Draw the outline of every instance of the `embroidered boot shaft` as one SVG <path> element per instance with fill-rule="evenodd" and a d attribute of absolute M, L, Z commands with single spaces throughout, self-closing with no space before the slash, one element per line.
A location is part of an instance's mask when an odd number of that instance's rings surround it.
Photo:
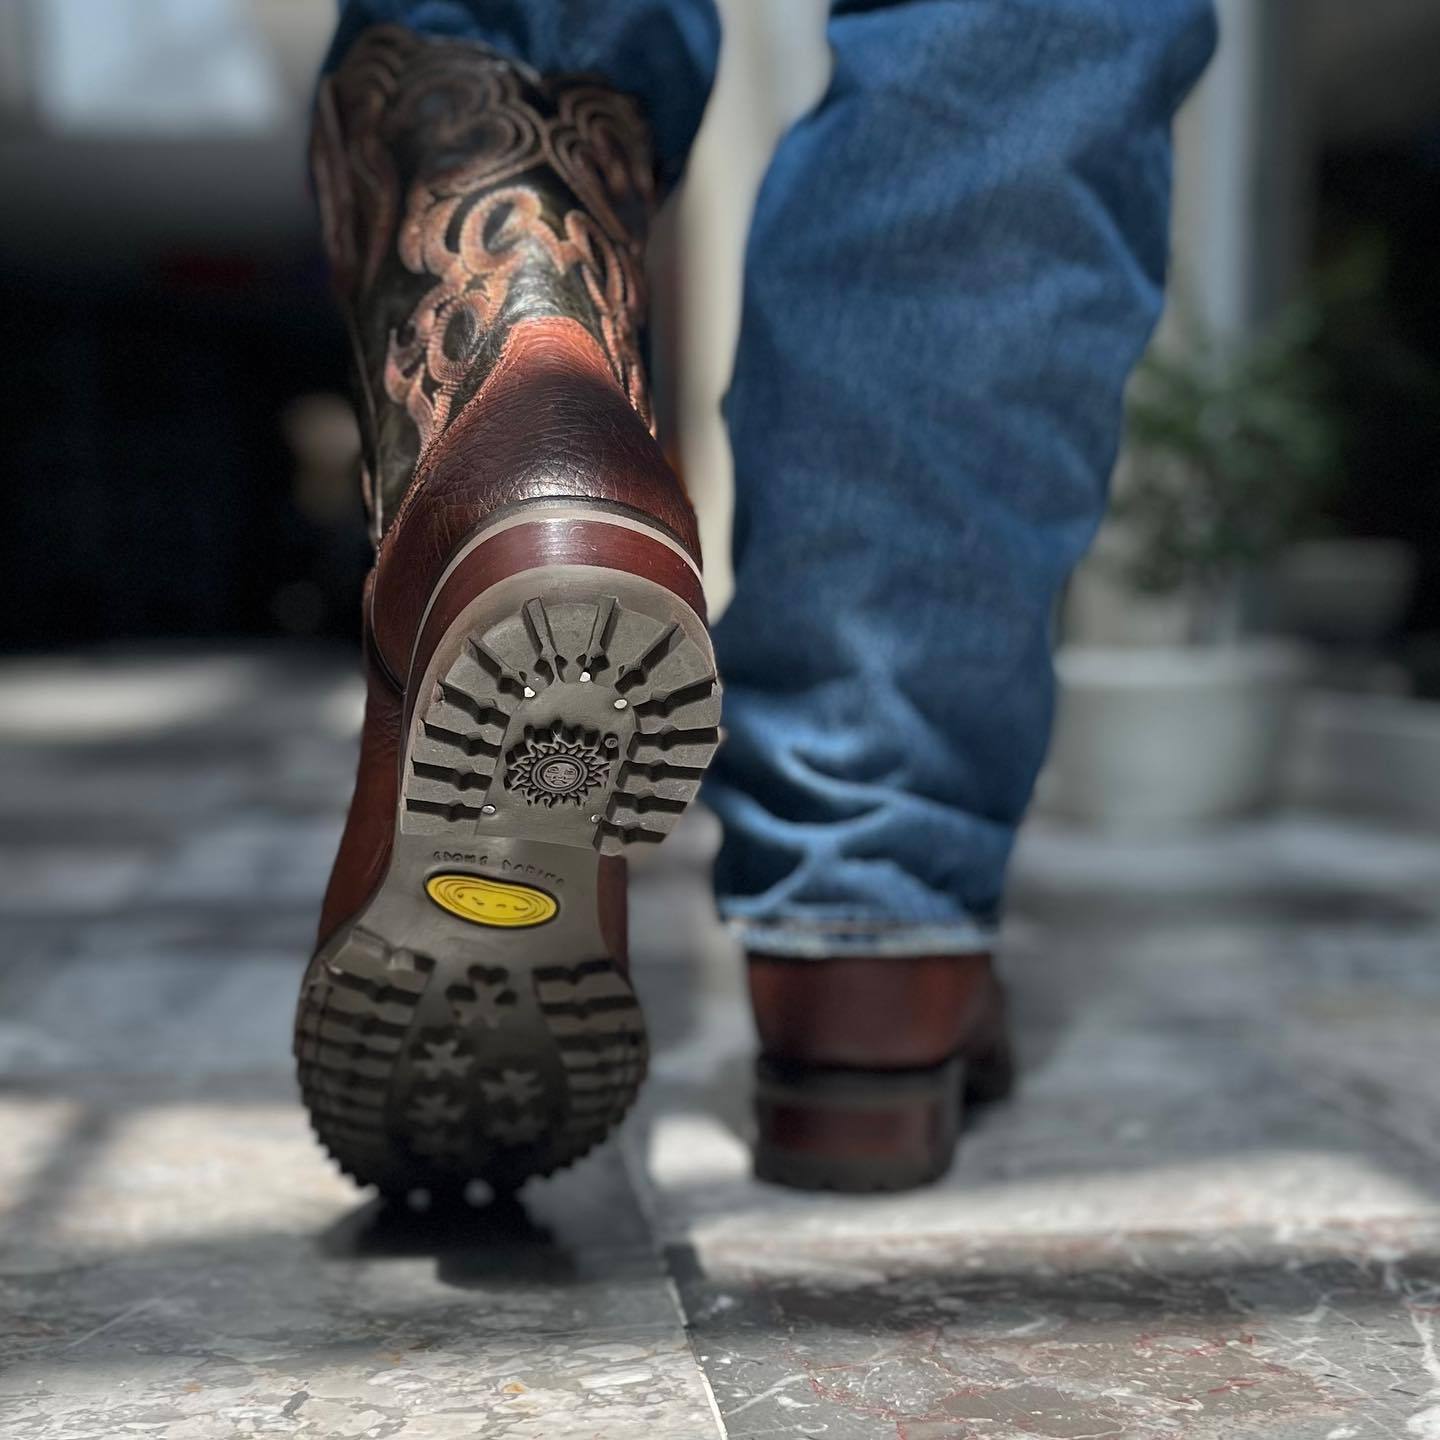
<path fill-rule="evenodd" d="M 312 156 L 326 245 L 354 344 L 362 404 L 366 498 L 375 539 L 382 537 L 429 452 L 494 371 L 516 326 L 538 318 L 570 318 L 582 325 L 600 346 L 618 385 L 647 425 L 652 424 L 643 363 L 643 247 L 656 196 L 648 129 L 633 100 L 593 82 L 547 79 L 479 44 L 425 39 L 395 27 L 378 27 L 364 34 L 319 91 Z"/>

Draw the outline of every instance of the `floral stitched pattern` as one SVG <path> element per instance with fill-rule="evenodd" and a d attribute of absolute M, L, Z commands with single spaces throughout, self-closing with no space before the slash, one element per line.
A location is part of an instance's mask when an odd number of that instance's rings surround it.
<path fill-rule="evenodd" d="M 568 316 L 584 324 L 603 348 L 616 379 L 646 422 L 651 422 L 642 356 L 644 236 L 655 202 L 648 131 L 633 101 L 596 83 L 570 80 L 550 81 L 476 43 L 428 40 L 396 27 L 379 27 L 364 33 L 320 90 L 312 154 L 325 242 L 344 299 L 362 372 L 368 501 L 377 538 L 397 508 L 417 464 L 486 379 L 515 323 L 537 316 Z"/>

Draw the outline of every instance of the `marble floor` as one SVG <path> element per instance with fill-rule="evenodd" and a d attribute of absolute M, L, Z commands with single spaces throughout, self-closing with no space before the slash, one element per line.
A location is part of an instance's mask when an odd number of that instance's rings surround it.
<path fill-rule="evenodd" d="M 830 1440 L 1254 1440 L 1440 1440 L 1440 838 L 1354 821 L 1292 815 L 1189 838 L 1124 842 L 1034 824 L 1022 840 L 1007 953 L 1026 1075 L 1016 1099 L 980 1118 L 945 1184 L 901 1198 L 806 1197 L 753 1183 L 745 1151 L 748 1028 L 734 952 L 709 911 L 703 876 L 714 827 L 701 815 L 637 869 L 632 930 L 657 1054 L 645 1100 L 616 1143 L 508 1205 L 446 1216 L 388 1212 L 336 1175 L 312 1143 L 293 1089 L 287 1050 L 290 1007 L 346 794 L 359 692 L 341 656 L 299 650 L 183 656 L 131 653 L 0 666 L 0 1389 L 0 1433 L 15 1440 L 223 1440 L 243 1436 L 498 1440 L 822 1436 Z"/>

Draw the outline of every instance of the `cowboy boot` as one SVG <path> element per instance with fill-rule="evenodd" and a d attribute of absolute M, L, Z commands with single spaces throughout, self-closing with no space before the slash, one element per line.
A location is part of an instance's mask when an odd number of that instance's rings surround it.
<path fill-rule="evenodd" d="M 793 959 L 751 954 L 748 961 L 750 991 L 761 1045 L 755 1104 L 758 1134 L 754 1165 L 759 1178 L 799 1188 L 852 1191 L 897 1190 L 925 1184 L 941 1176 L 952 1161 L 965 1105 L 1003 1098 L 1014 1083 L 1002 991 L 988 955 Z"/>
<path fill-rule="evenodd" d="M 365 489 L 377 553 L 365 597 L 367 704 L 356 787 L 300 1000 L 295 1043 L 301 1088 L 319 1138 L 348 1173 L 391 1194 L 456 1191 L 475 1178 L 505 1188 L 574 1160 L 601 1139 L 630 1106 L 646 1067 L 644 1025 L 626 970 L 624 851 L 662 839 L 685 809 L 717 744 L 720 692 L 704 617 L 694 513 L 652 434 L 641 351 L 643 237 L 656 197 L 647 131 L 632 101 L 595 83 L 541 77 L 483 47 L 381 27 L 364 33 L 320 90 L 312 152 L 325 239 L 353 342 L 364 440 Z"/>

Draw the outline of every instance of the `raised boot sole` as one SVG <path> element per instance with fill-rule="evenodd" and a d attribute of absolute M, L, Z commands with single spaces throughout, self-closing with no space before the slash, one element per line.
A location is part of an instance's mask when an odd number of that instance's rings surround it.
<path fill-rule="evenodd" d="M 885 1071 L 799 1065 L 761 1059 L 756 1066 L 755 1110 L 757 1123 L 756 1178 L 799 1189 L 853 1192 L 894 1191 L 918 1187 L 939 1179 L 951 1165 L 968 1108 L 1005 1098 L 1014 1086 L 1014 1065 L 1002 1021 L 984 1039 L 938 1065 L 920 1069 Z"/>
<path fill-rule="evenodd" d="M 300 1085 L 318 1137 L 347 1173 L 390 1194 L 454 1192 L 475 1179 L 507 1189 L 573 1161 L 605 1137 L 630 1107 L 646 1070 L 644 1019 L 623 964 L 623 910 L 601 891 L 601 858 L 662 840 L 694 797 L 719 740 L 720 688 L 706 625 L 694 605 L 652 575 L 593 562 L 605 552 L 579 542 L 612 520 L 548 516 L 543 539 L 512 526 L 504 544 L 542 559 L 490 584 L 446 621 L 418 683 L 407 692 L 408 721 L 389 869 L 365 906 L 316 952 L 302 986 L 295 1040 Z"/>

